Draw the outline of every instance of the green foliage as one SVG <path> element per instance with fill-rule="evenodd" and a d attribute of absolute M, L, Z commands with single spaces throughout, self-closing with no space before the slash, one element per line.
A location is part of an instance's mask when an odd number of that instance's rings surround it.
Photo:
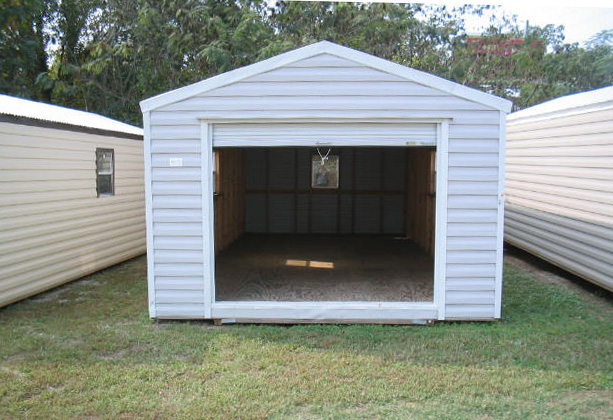
<path fill-rule="evenodd" d="M 83 78 L 83 86 L 74 86 L 81 90 L 85 98 L 95 98 L 90 109 L 130 122 L 139 123 L 140 117 L 138 103 L 141 99 L 209 77 L 228 70 L 254 62 L 260 53 L 260 43 L 272 37 L 272 30 L 263 23 L 257 3 L 226 1 L 169 1 L 137 0 L 132 2 L 108 2 L 97 16 L 92 17 L 93 35 L 84 52 L 86 57 L 77 70 Z M 58 94 L 63 94 L 67 87 L 63 86 Z"/>
<path fill-rule="evenodd" d="M 546 86 L 552 90 L 552 97 L 613 85 L 613 29 L 607 31 L 603 31 L 592 38 L 587 44 L 585 49 L 575 44 L 557 45 L 553 52 L 545 57 L 544 62 L 547 78 Z"/>
<path fill-rule="evenodd" d="M 278 31 L 280 40 L 293 46 L 298 47 L 322 40 L 327 40 L 390 59 L 399 55 L 405 36 L 418 22 L 415 16 L 418 7 L 408 4 L 401 5 L 382 3 L 365 4 L 361 3 L 302 2 L 279 2 L 273 10 L 269 19 L 272 26 Z"/>
<path fill-rule="evenodd" d="M 49 100 L 48 90 L 38 89 L 35 85 L 36 79 L 40 73 L 47 71 L 47 66 L 45 48 L 50 39 L 43 31 L 45 24 L 50 18 L 56 3 L 40 0 L 3 0 L 0 9 L 0 92 L 12 95 L 43 100 Z"/>
<path fill-rule="evenodd" d="M 5 0 L 0 17 L 0 91 L 97 112 L 140 125 L 141 117 L 138 102 L 143 99 L 305 45 L 325 39 L 512 99 L 517 110 L 565 94 L 592 89 L 613 84 L 613 31 L 604 31 L 593 38 L 584 48 L 563 43 L 563 29 L 552 26 L 519 28 L 515 18 L 505 18 L 493 22 L 483 35 L 493 45 L 524 37 L 524 45 L 513 47 L 512 55 L 477 50 L 467 41 L 463 18 L 471 14 L 481 14 L 490 6 L 437 7 L 414 4 L 313 2 L 280 1 L 273 5 L 264 0 Z"/>

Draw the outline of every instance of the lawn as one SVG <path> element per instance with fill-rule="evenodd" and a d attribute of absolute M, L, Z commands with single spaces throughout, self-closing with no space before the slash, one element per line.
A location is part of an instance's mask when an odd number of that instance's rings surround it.
<path fill-rule="evenodd" d="M 141 257 L 0 310 L 0 419 L 436 419 L 613 418 L 613 307 L 610 296 L 547 280 L 512 260 L 506 261 L 503 320 L 495 323 L 441 323 L 434 326 L 312 325 L 286 326 L 260 325 L 215 326 L 206 322 L 150 321 L 146 308 L 146 259 Z"/>

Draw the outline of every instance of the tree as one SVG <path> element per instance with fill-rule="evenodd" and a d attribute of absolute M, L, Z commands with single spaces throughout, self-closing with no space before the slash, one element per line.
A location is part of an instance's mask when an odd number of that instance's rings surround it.
<path fill-rule="evenodd" d="M 245 1 L 241 2 L 229 1 L 172 0 L 161 2 L 153 0 L 108 1 L 101 8 L 90 14 L 87 43 L 77 49 L 79 53 L 68 57 L 78 58 L 74 63 L 60 55 L 56 56 L 54 70 L 47 74 L 48 79 L 55 86 L 54 95 L 58 102 L 81 101 L 79 106 L 133 123 L 139 123 L 141 119 L 138 103 L 141 99 L 200 80 L 255 61 L 259 55 L 263 43 L 272 38 L 273 32 L 263 21 L 261 14 L 264 9 L 259 2 Z M 68 65 L 72 76 L 65 82 L 61 69 Z"/>
<path fill-rule="evenodd" d="M 56 6 L 55 2 L 40 0 L 6 0 L 2 6 L 2 11 L 0 15 L 0 92 L 22 97 L 50 101 L 50 95 L 49 90 L 39 88 L 34 84 L 38 75 L 47 71 L 47 56 L 45 50 L 49 37 L 45 33 L 44 28 Z"/>
<path fill-rule="evenodd" d="M 322 40 L 327 40 L 371 53 L 385 58 L 392 59 L 398 55 L 402 47 L 404 35 L 419 23 L 414 16 L 419 7 L 408 4 L 401 5 L 384 3 L 343 3 L 321 2 L 287 2 L 281 1 L 272 9 L 269 19 L 270 23 L 278 33 L 277 42 L 293 48 L 302 46 Z"/>
<path fill-rule="evenodd" d="M 515 17 L 495 20 L 479 39 L 468 37 L 464 29 L 464 16 L 482 13 L 489 6 L 438 7 L 413 4 L 313 2 L 279 2 L 273 5 L 264 0 L 5 0 L 0 17 L 0 91 L 92 111 L 137 124 L 142 120 L 138 104 L 142 99 L 305 45 L 325 39 L 514 100 L 516 110 L 557 96 L 613 84 L 613 31 L 604 31 L 583 47 L 563 43 L 563 28 L 552 26 L 520 28 Z"/>
<path fill-rule="evenodd" d="M 308 2 L 277 2 L 268 19 L 277 34 L 276 40 L 270 47 L 270 56 L 285 50 L 298 47 L 322 40 L 327 40 L 426 71 L 446 73 L 450 54 L 444 53 L 451 45 L 451 41 L 462 29 L 462 21 L 457 18 L 456 9 L 448 10 L 444 7 L 433 7 L 416 4 Z"/>
<path fill-rule="evenodd" d="M 551 98 L 559 96 L 593 89 L 613 85 L 613 30 L 601 32 L 590 39 L 585 48 L 581 48 L 576 44 L 569 44 L 557 45 L 552 53 L 548 54 L 545 59 L 547 79 Z"/>

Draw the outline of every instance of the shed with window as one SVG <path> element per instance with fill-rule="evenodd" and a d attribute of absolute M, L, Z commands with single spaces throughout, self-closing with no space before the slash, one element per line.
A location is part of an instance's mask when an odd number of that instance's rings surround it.
<path fill-rule="evenodd" d="M 323 41 L 143 101 L 147 201 L 149 309 L 151 317 L 213 319 L 222 322 L 320 322 L 427 323 L 436 320 L 493 320 L 501 317 L 503 182 L 505 118 L 511 104 L 503 99 L 345 47 Z"/>
<path fill-rule="evenodd" d="M 142 129 L 94 114 L 4 95 L 0 95 L 0 227 L 0 307 L 141 254 L 146 251 Z"/>

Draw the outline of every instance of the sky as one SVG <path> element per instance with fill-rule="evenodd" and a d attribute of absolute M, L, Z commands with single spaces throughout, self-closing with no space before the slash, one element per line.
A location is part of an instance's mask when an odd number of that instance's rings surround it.
<path fill-rule="evenodd" d="M 572 43 L 576 42 L 581 45 L 596 33 L 606 29 L 613 29 L 613 7 L 597 7 L 603 5 L 598 2 L 581 2 L 597 6 L 575 7 L 562 6 L 562 1 L 556 7 L 545 3 L 533 2 L 533 6 L 526 3 L 517 2 L 502 4 L 500 10 L 510 16 L 514 14 L 518 16 L 518 21 L 523 28 L 527 20 L 532 25 L 543 26 L 547 24 L 564 25 L 565 43 Z M 480 33 L 482 28 L 487 24 L 489 15 L 480 19 L 476 18 L 470 18 L 466 20 L 466 28 L 468 33 Z"/>
<path fill-rule="evenodd" d="M 467 3 L 480 4 L 500 5 L 502 10 L 510 16 L 514 14 L 518 16 L 518 22 L 524 27 L 527 19 L 531 25 L 542 26 L 547 24 L 564 25 L 565 43 L 572 43 L 576 42 L 581 45 L 598 32 L 607 29 L 613 29 L 613 0 L 582 0 L 578 1 L 560 0 L 503 0 L 471 2 L 466 0 L 420 0 L 419 3 L 458 5 Z M 474 18 L 466 18 L 466 29 L 469 34 L 478 34 L 489 21 L 489 16 L 485 16 L 480 19 Z M 374 0 L 382 2 L 402 2 L 402 0 Z M 575 6 L 581 3 L 581 7 Z"/>

